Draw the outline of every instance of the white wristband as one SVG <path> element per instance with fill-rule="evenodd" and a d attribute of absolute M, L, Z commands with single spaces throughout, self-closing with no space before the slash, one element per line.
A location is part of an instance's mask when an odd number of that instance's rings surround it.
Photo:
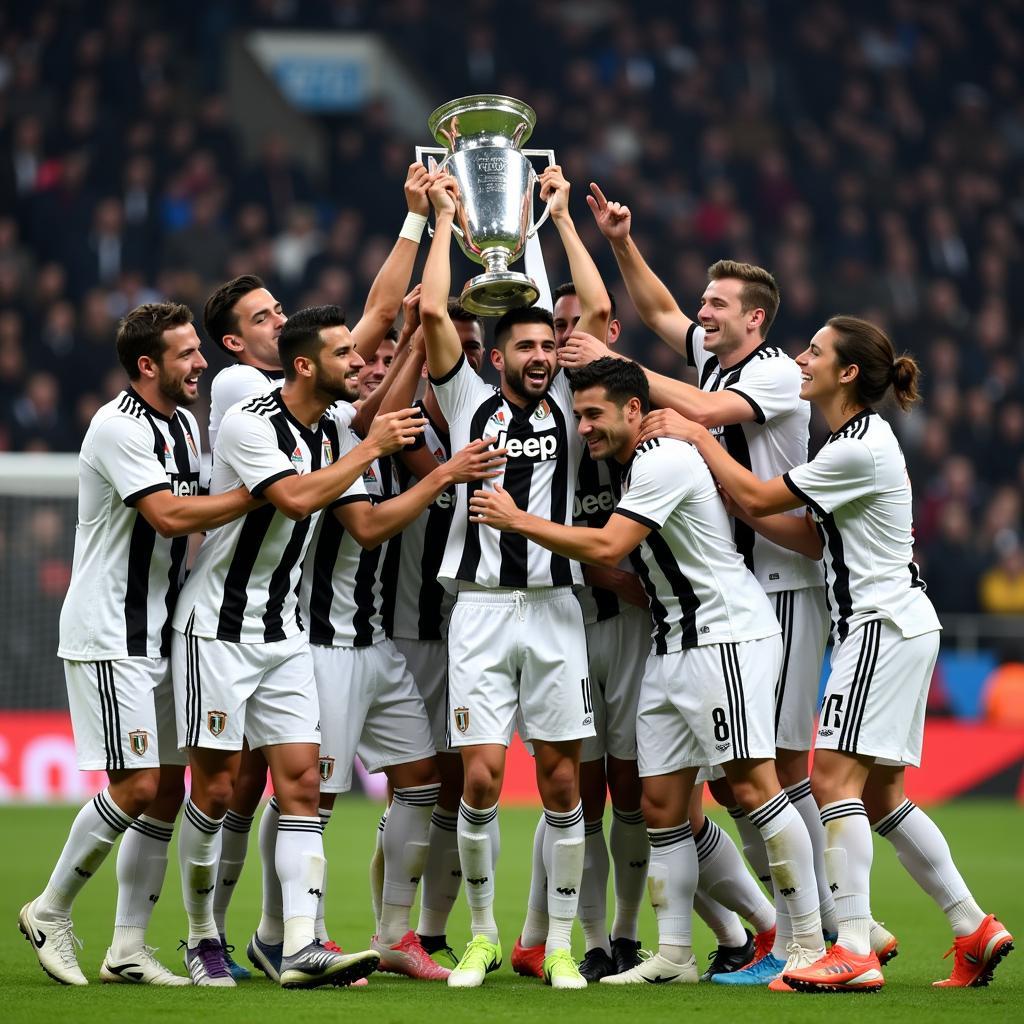
<path fill-rule="evenodd" d="M 413 212 L 409 212 L 406 217 L 401 230 L 399 233 L 399 237 L 408 239 L 418 244 L 421 240 L 425 228 L 427 223 L 427 217 Z"/>

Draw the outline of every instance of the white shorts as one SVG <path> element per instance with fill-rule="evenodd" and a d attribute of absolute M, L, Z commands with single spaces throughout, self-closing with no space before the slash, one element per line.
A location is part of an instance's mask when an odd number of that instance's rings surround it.
<path fill-rule="evenodd" d="M 436 751 L 445 752 L 450 750 L 447 737 L 448 727 L 447 643 L 443 641 L 423 641 L 396 637 L 393 642 L 401 655 L 405 658 L 406 664 L 425 706 L 431 733 Z"/>
<path fill-rule="evenodd" d="M 448 635 L 449 733 L 451 746 L 483 744 L 508 745 L 519 709 L 523 738 L 555 742 L 594 736 L 593 709 L 590 702 L 585 633 L 581 609 L 570 587 L 557 587 L 522 591 L 461 589 L 451 616 Z"/>
<path fill-rule="evenodd" d="M 187 764 L 187 758 L 177 747 L 173 696 L 169 658 L 128 657 L 121 659 L 86 662 L 64 660 L 64 666 L 78 767 L 82 770 L 128 770 Z"/>
<path fill-rule="evenodd" d="M 810 750 L 814 743 L 815 721 L 824 654 L 830 627 L 830 620 L 823 586 L 769 594 L 782 630 L 783 650 L 782 665 L 775 689 L 775 742 L 778 749 L 799 751 Z"/>
<path fill-rule="evenodd" d="M 366 647 L 330 647 L 315 645 L 311 647 L 321 708 L 320 772 L 322 792 L 341 793 L 351 790 L 353 759 L 357 754 L 367 771 L 374 773 L 391 766 L 433 757 L 435 751 L 423 701 L 401 655 L 392 641 L 384 640 Z"/>
<path fill-rule="evenodd" d="M 174 632 L 172 643 L 172 666 L 179 747 L 199 747 L 234 751 L 241 750 L 245 739 L 253 750 L 272 745 L 320 742 L 319 707 L 308 639 L 305 633 L 283 640 L 259 644 L 244 644 Z"/>
<path fill-rule="evenodd" d="M 649 655 L 641 689 L 637 721 L 638 768 L 640 777 L 662 775 L 686 768 L 723 764 L 738 759 L 769 759 L 774 758 L 773 697 L 782 655 L 782 639 L 777 635 L 761 640 L 714 644 L 661 655 Z"/>
<path fill-rule="evenodd" d="M 637 760 L 636 719 L 641 683 L 651 646 L 651 619 L 649 611 L 626 604 L 616 617 L 586 626 L 590 688 L 594 712 L 595 736 L 584 739 L 580 756 L 583 762 L 601 759 L 607 754 L 622 760 Z"/>
<path fill-rule="evenodd" d="M 909 639 L 890 620 L 876 620 L 859 627 L 833 650 L 830 672 L 819 718 L 815 748 L 873 757 L 882 764 L 919 766 L 921 758 L 927 696 L 939 649 L 939 631 L 934 631 Z"/>

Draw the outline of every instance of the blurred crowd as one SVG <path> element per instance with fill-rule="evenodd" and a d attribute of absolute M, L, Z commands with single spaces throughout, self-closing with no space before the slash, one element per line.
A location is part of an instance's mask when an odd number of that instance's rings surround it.
<path fill-rule="evenodd" d="M 1024 279 L 1024 3 L 909 0 L 857 4 L 788 0 L 755 3 L 468 0 L 457 14 L 426 0 L 178 0 L 174 3 L 43 1 L 3 6 L 0 21 L 0 450 L 75 451 L 92 413 L 124 384 L 111 345 L 119 316 L 138 303 L 168 297 L 200 307 L 214 284 L 242 272 L 258 272 L 288 309 L 335 301 L 355 315 L 403 220 L 402 182 L 416 142 L 395 130 L 386 104 L 374 102 L 360 116 L 323 118 L 328 160 L 311 171 L 270 131 L 251 153 L 242 145 L 227 114 L 223 57 L 229 32 L 266 27 L 380 31 L 438 102 L 473 92 L 504 92 L 532 103 L 539 118 L 532 145 L 554 148 L 573 186 L 573 215 L 619 301 L 626 350 L 668 372 L 684 373 L 679 361 L 641 327 L 582 199 L 589 180 L 631 207 L 637 244 L 689 313 L 695 312 L 709 263 L 724 256 L 764 264 L 776 275 L 784 298 L 772 338 L 795 354 L 829 314 L 859 314 L 884 325 L 925 369 L 923 407 L 898 423 L 916 493 L 918 550 L 931 595 L 942 612 L 1024 612 L 1021 493 L 1024 489 L 1023 335 L 1008 310 Z M 544 243 L 553 281 L 567 274 L 553 231 Z"/>

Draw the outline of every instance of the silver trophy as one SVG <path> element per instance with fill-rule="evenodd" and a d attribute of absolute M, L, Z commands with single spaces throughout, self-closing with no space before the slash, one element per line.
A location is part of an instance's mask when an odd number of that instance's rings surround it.
<path fill-rule="evenodd" d="M 468 258 L 485 266 L 486 272 L 468 280 L 459 299 L 465 309 L 482 316 L 497 316 L 513 308 L 532 305 L 540 297 L 536 284 L 528 275 L 508 270 L 509 264 L 521 256 L 527 242 L 549 216 L 549 206 L 535 223 L 533 216 L 533 195 L 538 176 L 530 157 L 546 158 L 550 167 L 556 160 L 552 150 L 527 150 L 519 148 L 529 139 L 536 122 L 535 110 L 521 100 L 499 95 L 476 95 L 452 100 L 435 109 L 428 119 L 428 127 L 441 148 L 416 147 L 416 158 L 422 162 L 426 156 L 442 156 L 440 168 L 455 176 L 460 192 L 454 228 L 461 248 Z"/>

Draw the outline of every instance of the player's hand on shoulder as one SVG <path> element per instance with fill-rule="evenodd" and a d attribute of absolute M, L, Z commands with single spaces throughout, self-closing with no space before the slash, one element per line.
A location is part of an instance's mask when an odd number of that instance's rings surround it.
<path fill-rule="evenodd" d="M 514 519 L 519 510 L 511 496 L 498 484 L 493 490 L 478 489 L 472 496 L 469 505 L 469 518 L 471 522 L 489 526 L 499 530 L 508 530 L 513 528 Z"/>
<path fill-rule="evenodd" d="M 695 443 L 699 436 L 707 433 L 706 428 L 671 409 L 659 409 L 648 413 L 641 422 L 640 443 L 656 438 L 665 437 Z"/>
<path fill-rule="evenodd" d="M 593 182 L 590 185 L 591 195 L 586 196 L 588 205 L 602 234 L 610 240 L 621 240 L 629 236 L 631 225 L 631 213 L 628 206 L 615 202 L 609 202 L 597 184 Z"/>
<path fill-rule="evenodd" d="M 422 432 L 427 422 L 417 407 L 411 407 L 391 413 L 380 414 L 375 417 L 367 434 L 366 443 L 376 450 L 379 455 L 387 455 L 413 443 Z"/>
<path fill-rule="evenodd" d="M 474 440 L 454 454 L 444 465 L 445 471 L 450 474 L 454 484 L 494 478 L 500 476 L 505 466 L 507 449 L 492 447 L 496 439 L 492 437 Z"/>
<path fill-rule="evenodd" d="M 564 344 L 557 352 L 558 365 L 568 369 L 576 369 L 587 365 L 603 357 L 614 356 L 612 350 L 597 338 L 583 331 L 574 330 Z"/>

